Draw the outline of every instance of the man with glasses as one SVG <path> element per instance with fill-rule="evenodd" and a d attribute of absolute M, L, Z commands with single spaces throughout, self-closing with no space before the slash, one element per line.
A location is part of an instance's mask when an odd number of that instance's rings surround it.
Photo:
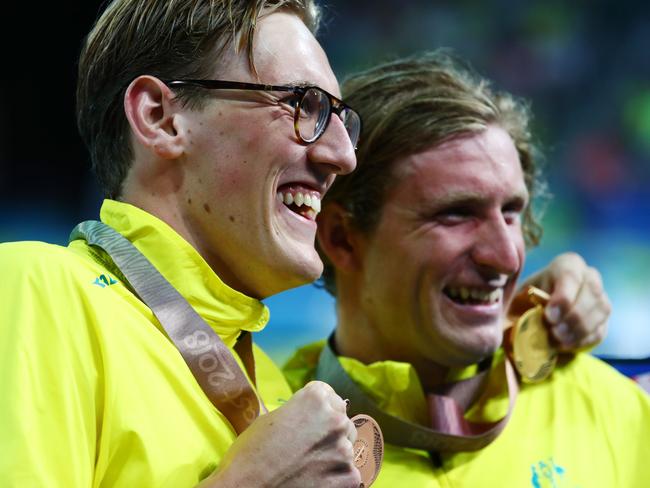
<path fill-rule="evenodd" d="M 361 113 L 365 130 L 357 152 L 358 169 L 337 179 L 325 198 L 319 219 L 318 242 L 325 262 L 324 285 L 337 299 L 337 327 L 330 340 L 307 346 L 294 355 L 285 372 L 296 387 L 314 378 L 326 381 L 351 401 L 351 414 L 358 408 L 379 421 L 387 444 L 382 470 L 374 486 L 455 487 L 644 487 L 649 479 L 650 398 L 636 385 L 587 353 L 557 358 L 557 344 L 549 340 L 542 317 L 549 314 L 546 294 L 532 288 L 517 296 L 517 281 L 524 265 L 526 246 L 537 245 L 542 232 L 529 203 L 543 192 L 528 124 L 529 114 L 525 104 L 506 93 L 496 92 L 489 83 L 441 51 L 384 64 L 351 77 L 341 86 L 346 100 Z M 579 318 L 596 326 L 610 313 L 606 300 L 581 314 L 585 300 L 565 304 L 563 321 Z M 580 278 L 580 257 L 565 254 L 565 268 L 577 274 L 563 284 L 576 288 L 578 297 L 600 293 L 599 280 Z M 537 276 L 528 281 L 555 295 L 560 289 Z"/>
<path fill-rule="evenodd" d="M 101 220 L 136 246 L 114 252 L 97 225 L 78 227 L 68 248 L 26 243 L 4 245 L 1 253 L 3 314 L 1 329 L 0 486 L 151 487 L 229 486 L 360 486 L 360 476 L 351 459 L 355 430 L 346 413 L 346 403 L 324 383 L 314 383 L 292 397 L 278 369 L 257 347 L 250 354 L 250 334 L 265 327 L 269 310 L 258 300 L 316 279 L 323 269 L 313 244 L 320 201 L 335 177 L 355 168 L 354 148 L 361 128 L 358 115 L 337 98 L 340 88 L 323 51 L 313 36 L 319 12 L 313 2 L 300 0 L 224 2 L 117 0 L 108 5 L 87 38 L 79 63 L 78 124 L 107 197 L 101 209 Z M 191 324 L 177 293 L 200 315 L 204 325 L 172 342 L 176 332 L 167 330 L 167 316 Z M 141 260 L 142 254 L 172 286 L 176 294 Z M 216 384 L 215 406 L 201 388 Z M 219 397 L 221 384 L 232 384 L 227 396 Z M 273 411 L 254 419 L 266 408 Z"/>
<path fill-rule="evenodd" d="M 85 222 L 74 230 L 68 248 L 36 243 L 5 244 L 0 251 L 2 318 L 0 329 L 2 401 L 0 405 L 0 486 L 172 486 L 296 486 L 359 487 L 360 476 L 353 464 L 352 446 L 356 433 L 346 414 L 346 403 L 325 383 L 313 382 L 292 396 L 279 371 L 260 350 L 251 345 L 250 334 L 265 327 L 269 312 L 259 299 L 319 278 L 323 265 L 313 245 L 320 202 L 336 176 L 353 171 L 361 121 L 357 113 L 340 100 L 337 81 L 314 35 L 320 11 L 311 0 L 230 1 L 225 2 L 116 0 L 109 4 L 88 36 L 80 58 L 77 96 L 78 124 L 107 198 L 101 208 L 101 223 Z"/>

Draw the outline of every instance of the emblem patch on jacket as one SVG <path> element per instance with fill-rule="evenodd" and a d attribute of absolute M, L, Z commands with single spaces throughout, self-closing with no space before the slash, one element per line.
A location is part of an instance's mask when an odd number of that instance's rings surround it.
<path fill-rule="evenodd" d="M 117 283 L 117 281 L 110 276 L 109 275 L 101 274 L 99 277 L 95 278 L 95 280 L 92 284 L 96 285 L 102 288 L 113 285 Z"/>
<path fill-rule="evenodd" d="M 539 461 L 531 466 L 532 475 L 531 478 L 531 486 L 534 488 L 574 488 L 574 484 L 573 486 L 566 477 L 566 470 L 562 467 L 555 463 L 552 457 L 543 461 Z"/>

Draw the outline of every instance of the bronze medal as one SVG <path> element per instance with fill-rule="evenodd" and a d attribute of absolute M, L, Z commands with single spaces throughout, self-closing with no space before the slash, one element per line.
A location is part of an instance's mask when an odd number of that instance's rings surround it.
<path fill-rule="evenodd" d="M 364 414 L 358 414 L 351 418 L 357 431 L 357 438 L 353 445 L 354 457 L 354 464 L 361 474 L 362 481 L 361 488 L 367 488 L 374 482 L 380 471 L 383 459 L 384 445 L 382 432 L 375 420 L 369 416 Z"/>
<path fill-rule="evenodd" d="M 557 361 L 558 350 L 550 341 L 548 332 L 543 321 L 544 308 L 543 304 L 547 299 L 544 293 L 536 289 L 529 289 L 527 295 L 532 307 L 527 310 L 517 319 L 510 332 L 508 348 L 514 364 L 524 383 L 535 383 L 543 381 L 551 374 Z"/>

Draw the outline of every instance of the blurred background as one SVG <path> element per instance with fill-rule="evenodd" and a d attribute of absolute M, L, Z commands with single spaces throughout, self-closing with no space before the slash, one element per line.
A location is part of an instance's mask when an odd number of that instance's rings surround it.
<path fill-rule="evenodd" d="M 600 270 L 613 305 L 609 336 L 594 352 L 629 373 L 650 369 L 650 301 L 647 297 L 650 269 L 650 11 L 648 1 L 575 1 L 457 0 L 451 1 L 329 0 L 325 6 L 325 25 L 319 37 L 339 78 L 393 57 L 439 47 L 450 47 L 482 74 L 494 80 L 496 86 L 530 100 L 535 115 L 534 131 L 546 154 L 547 175 L 553 199 L 546 205 L 542 245 L 530 253 L 525 273 L 536 270 L 560 252 L 575 251 Z M 87 155 L 75 129 L 74 106 L 76 59 L 82 42 L 102 3 L 88 0 L 83 2 L 44 2 L 39 5 L 11 2 L 0 37 L 3 48 L 3 73 L 0 82 L 0 241 L 41 240 L 65 244 L 70 228 L 83 219 L 96 218 L 102 197 L 90 171 Z M 283 362 L 296 345 L 327 336 L 335 322 L 333 301 L 324 291 L 309 285 L 266 300 L 272 312 L 271 326 L 258 339 L 276 360 Z"/>

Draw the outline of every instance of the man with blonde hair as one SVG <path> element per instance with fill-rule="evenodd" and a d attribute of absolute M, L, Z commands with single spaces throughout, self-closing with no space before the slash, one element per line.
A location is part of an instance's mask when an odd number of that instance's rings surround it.
<path fill-rule="evenodd" d="M 350 399 L 352 414 L 358 407 L 380 423 L 387 443 L 384 464 L 375 486 L 550 487 L 642 487 L 650 477 L 647 443 L 650 433 L 650 398 L 634 383 L 586 353 L 557 358 L 557 346 L 544 330 L 543 313 L 553 335 L 561 322 L 579 330 L 598 326 L 609 314 L 609 304 L 601 296 L 600 281 L 576 254 L 562 255 L 555 264 L 576 274 L 559 286 L 535 275 L 528 283 L 547 290 L 549 297 L 538 291 L 518 297 L 516 310 L 512 308 L 527 247 L 538 243 L 541 229 L 530 204 L 542 191 L 526 105 L 508 94 L 495 91 L 488 81 L 472 73 L 442 50 L 384 64 L 351 77 L 341 86 L 345 97 L 364 118 L 364 136 L 358 148 L 356 172 L 338 178 L 323 202 L 317 237 L 325 264 L 324 285 L 336 296 L 337 326 L 330 340 L 304 347 L 289 362 L 284 372 L 296 387 L 314 378 L 329 382 L 339 394 Z M 563 318 L 559 324 L 551 309 L 560 305 Z M 516 323 L 507 333 L 504 345 L 504 327 Z M 583 304 L 594 305 L 584 314 Z"/>
<path fill-rule="evenodd" d="M 337 175 L 352 172 L 360 129 L 359 115 L 340 99 L 338 83 L 314 34 L 320 12 L 311 0 L 165 0 L 116 0 L 109 4 L 88 36 L 79 60 L 78 125 L 105 193 L 100 222 L 84 222 L 73 231 L 68 248 L 38 243 L 13 243 L 0 246 L 2 313 L 0 320 L 0 381 L 4 394 L 0 407 L 0 486 L 120 487 L 205 486 L 359 487 L 360 477 L 351 452 L 356 432 L 346 413 L 346 403 L 325 383 L 313 382 L 292 396 L 278 369 L 251 341 L 251 334 L 265 327 L 269 311 L 259 300 L 318 278 L 323 266 L 314 246 L 319 203 Z"/>

